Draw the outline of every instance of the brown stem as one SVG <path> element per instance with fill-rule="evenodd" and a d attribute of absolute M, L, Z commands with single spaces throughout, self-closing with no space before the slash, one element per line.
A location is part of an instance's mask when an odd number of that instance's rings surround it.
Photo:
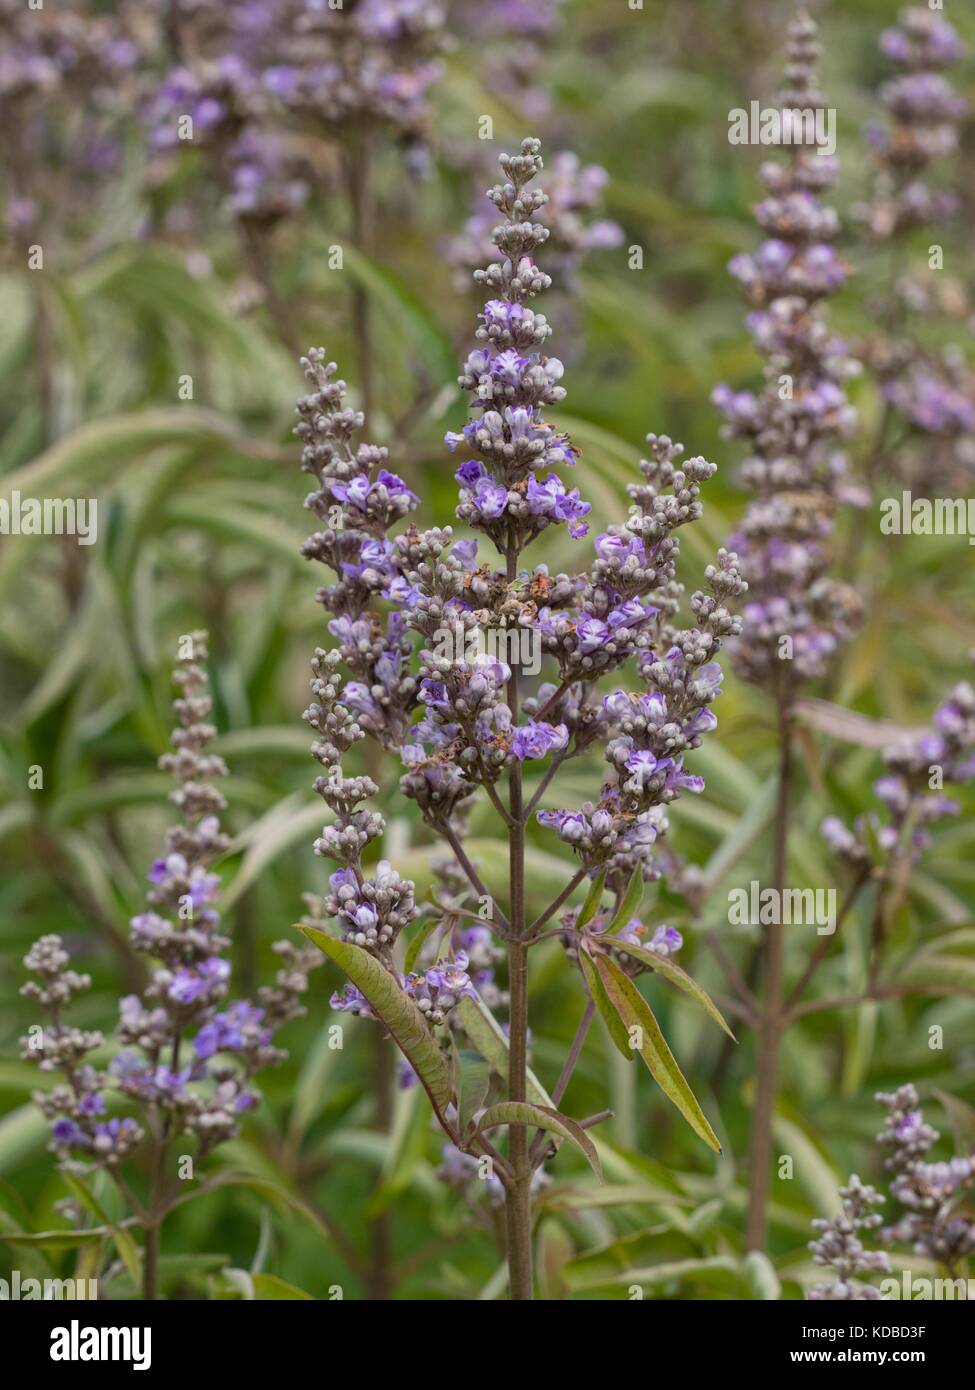
<path fill-rule="evenodd" d="M 790 1024 L 796 1019 L 815 1013 L 858 1006 L 864 1003 L 916 995 L 920 997 L 957 997 L 960 992 L 957 986 L 949 983 L 941 985 L 935 984 L 927 985 L 904 982 L 900 984 L 894 983 L 878 983 L 858 994 L 811 1000 L 798 1004 L 783 1017 L 783 1024 Z"/>
<path fill-rule="evenodd" d="M 540 709 L 533 716 L 536 721 L 544 719 L 570 687 L 575 683 L 577 677 L 566 677 Z"/>
<path fill-rule="evenodd" d="M 869 867 L 865 866 L 859 872 L 848 892 L 837 916 L 834 932 L 821 938 L 804 971 L 785 1001 L 784 1009 L 788 1011 L 801 999 L 819 966 L 827 954 L 847 915 L 852 908 L 869 876 Z"/>
<path fill-rule="evenodd" d="M 143 1256 L 143 1300 L 154 1301 L 158 1298 L 158 1269 L 161 1225 L 164 1213 L 163 1196 L 163 1184 L 166 1147 L 166 1132 L 164 1128 L 156 1138 L 152 1155 L 148 1206 L 145 1218 L 145 1236 Z"/>
<path fill-rule="evenodd" d="M 393 1296 L 391 1273 L 393 1252 L 392 1248 L 393 1232 L 391 1214 L 386 1206 L 370 1222 L 371 1247 L 367 1288 L 369 1300 L 387 1301 Z M 389 1135 L 392 1131 L 396 1073 L 394 1047 L 390 1038 L 384 1035 L 380 1028 L 374 1031 L 374 1064 L 376 1104 L 373 1127 L 382 1134 Z"/>
<path fill-rule="evenodd" d="M 515 762 L 509 773 L 509 828 L 510 923 L 508 937 L 509 1011 L 508 1101 L 523 1102 L 527 1099 L 528 985 L 528 949 L 526 939 L 525 888 L 525 835 L 521 765 Z M 531 1192 L 532 1168 L 529 1153 L 529 1132 L 525 1125 L 510 1125 L 509 1130 L 509 1148 L 510 1180 L 506 1188 L 507 1255 L 509 1270 L 509 1294 L 511 1301 L 531 1301 L 533 1293 L 531 1234 Z M 513 671 L 507 686 L 507 698 L 513 724 L 517 723 L 519 703 L 518 673 Z M 517 551 L 513 545 L 506 556 L 509 582 L 516 577 Z"/>
<path fill-rule="evenodd" d="M 574 755 L 566 749 L 554 757 L 552 762 L 540 781 L 525 810 L 524 817 L 527 824 L 551 782 L 563 763 Z"/>
<path fill-rule="evenodd" d="M 767 932 L 764 1007 L 759 1026 L 755 1106 L 753 1115 L 746 1228 L 747 1249 L 764 1251 L 767 1243 L 767 1211 L 770 1189 L 774 1114 L 782 1033 L 783 929 L 781 922 L 770 924 Z M 787 861 L 792 772 L 792 734 L 789 708 L 784 696 L 779 697 L 779 735 L 780 755 L 773 864 L 773 886 L 777 890 L 776 901 L 782 902 Z"/>
<path fill-rule="evenodd" d="M 372 213 L 369 180 L 369 145 L 362 133 L 352 142 L 348 151 L 345 166 L 345 176 L 352 216 L 352 237 L 355 248 L 364 257 L 371 253 Z M 368 292 L 358 279 L 352 288 L 352 314 L 357 356 L 357 373 L 361 396 L 361 407 L 364 418 L 364 430 L 368 433 L 372 413 L 373 397 L 372 347 Z"/>
<path fill-rule="evenodd" d="M 530 943 L 537 939 L 537 933 L 571 895 L 583 880 L 589 871 L 587 867 L 583 865 L 577 872 L 555 900 L 532 923 L 527 933 Z"/>
<path fill-rule="evenodd" d="M 493 906 L 492 915 L 493 921 L 501 927 L 506 935 L 511 931 L 509 921 L 496 905 L 492 896 L 481 879 L 456 834 L 445 820 L 437 824 L 436 828 L 443 834 L 476 894 L 482 898 L 488 898 Z"/>
<path fill-rule="evenodd" d="M 595 1011 L 593 1000 L 589 997 L 568 1054 L 552 1093 L 553 1106 L 558 1107 L 571 1079 L 587 1037 Z M 533 1169 L 541 1162 L 546 1146 L 547 1136 L 545 1131 L 538 1131 L 532 1143 L 530 1153 Z"/>
<path fill-rule="evenodd" d="M 741 1003 L 750 1014 L 754 1015 L 758 1007 L 758 1002 L 734 962 L 724 949 L 715 931 L 708 931 L 705 935 L 705 940 L 722 970 L 729 984 Z"/>
<path fill-rule="evenodd" d="M 587 1003 L 560 1075 L 552 1093 L 553 1105 L 557 1106 L 563 1097 L 582 1051 L 595 1011 L 594 1001 L 590 998 Z"/>

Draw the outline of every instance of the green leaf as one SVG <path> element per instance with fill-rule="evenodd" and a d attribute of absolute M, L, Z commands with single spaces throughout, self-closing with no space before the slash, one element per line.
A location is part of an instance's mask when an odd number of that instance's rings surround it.
<path fill-rule="evenodd" d="M 774 1266 L 768 1257 L 763 1252 L 751 1251 L 744 1256 L 743 1265 L 751 1287 L 754 1291 L 756 1298 L 765 1301 L 781 1300 L 781 1285 Z"/>
<path fill-rule="evenodd" d="M 629 1063 L 634 1060 L 634 1054 L 629 1044 L 629 1035 L 618 1013 L 611 1002 L 592 959 L 585 950 L 581 949 L 578 955 L 579 964 L 591 996 L 598 1012 L 603 1019 L 613 1044 Z"/>
<path fill-rule="evenodd" d="M 699 1004 L 733 1041 L 737 1041 L 732 1031 L 716 1006 L 704 989 L 695 982 L 681 967 L 671 960 L 656 953 L 641 945 L 617 941 L 615 947 L 645 964 Z"/>
<path fill-rule="evenodd" d="M 580 929 L 592 919 L 598 908 L 602 896 L 606 875 L 606 869 L 604 868 L 597 873 L 596 877 L 592 882 L 576 922 L 576 930 Z"/>
<path fill-rule="evenodd" d="M 840 1213 L 841 1203 L 838 1194 L 840 1179 L 806 1131 L 793 1121 L 781 1115 L 775 1115 L 773 1123 L 773 1130 L 781 1152 L 793 1156 L 796 1177 L 814 1203 L 819 1216 L 830 1218 Z"/>
<path fill-rule="evenodd" d="M 341 1056 L 341 1051 L 331 1045 L 332 1037 L 328 1027 L 323 1027 L 307 1054 L 294 1089 L 294 1100 L 288 1126 L 289 1137 L 297 1143 L 321 1112 L 324 1105 L 326 1088 L 332 1072 Z"/>
<path fill-rule="evenodd" d="M 457 1084 L 460 1135 L 466 1137 L 475 1115 L 483 1106 L 489 1089 L 492 1072 L 491 1064 L 477 1053 L 467 1050 L 458 1049 L 456 1054 L 458 1079 Z"/>
<path fill-rule="evenodd" d="M 343 247 L 345 263 L 352 276 L 367 292 L 372 300 L 381 307 L 395 326 L 424 353 L 437 381 L 452 382 L 456 372 L 455 352 L 449 337 L 431 314 L 423 297 L 385 265 L 364 256 L 346 241 Z"/>
<path fill-rule="evenodd" d="M 969 1156 L 975 1153 L 975 1108 L 964 1101 L 935 1088 L 934 1094 L 946 1112 L 954 1135 L 956 1154 L 962 1156 Z"/>
<path fill-rule="evenodd" d="M 141 1255 L 138 1247 L 130 1234 L 122 1228 L 115 1226 L 112 1230 L 112 1236 L 119 1255 L 134 1286 L 139 1289 L 142 1280 L 141 1265 Z"/>
<path fill-rule="evenodd" d="M 256 1274 L 251 1277 L 253 1296 L 256 1300 L 275 1301 L 315 1301 L 314 1296 L 299 1287 L 270 1274 Z"/>
<path fill-rule="evenodd" d="M 238 541 L 249 547 L 285 561 L 296 570 L 305 563 L 299 551 L 303 538 L 300 531 L 287 525 L 277 517 L 233 502 L 234 490 L 212 486 L 206 489 L 196 489 L 193 493 L 168 499 L 165 511 L 166 519 L 178 528 L 207 531 L 226 541 Z"/>
<path fill-rule="evenodd" d="M 119 467 L 162 446 L 196 444 L 220 445 L 246 456 L 259 457 L 268 451 L 257 446 L 229 420 L 216 412 L 188 405 L 155 408 L 97 420 L 84 424 L 29 463 L 4 475 L 0 496 L 8 499 L 15 489 L 25 496 L 39 497 L 69 495 L 75 479 L 82 478 L 89 489 L 116 475 Z"/>
<path fill-rule="evenodd" d="M 297 795 L 288 797 L 273 806 L 267 814 L 252 824 L 231 846 L 231 852 L 246 845 L 245 853 L 237 873 L 222 893 L 224 908 L 229 909 L 260 876 L 270 864 L 297 845 L 320 832 L 323 816 L 321 802 L 316 799 L 312 804 L 306 797 Z"/>
<path fill-rule="evenodd" d="M 377 1185 L 366 1204 L 365 1213 L 367 1219 L 373 1219 L 384 1210 L 412 1183 L 424 1151 L 429 1127 L 429 1115 L 424 1106 L 419 1104 L 419 1090 L 412 1089 L 396 1095 L 394 1119 L 389 1136 L 386 1154 Z"/>
<path fill-rule="evenodd" d="M 709 894 L 717 887 L 763 831 L 773 812 L 777 793 L 777 778 L 772 777 L 765 782 L 754 800 L 743 814 L 738 817 L 704 866 L 703 873 L 705 895 Z"/>
<path fill-rule="evenodd" d="M 939 990 L 948 995 L 975 994 L 975 959 L 959 955 L 943 954 L 934 951 L 922 953 L 909 962 L 898 974 L 898 981 Z"/>
<path fill-rule="evenodd" d="M 658 1287 L 665 1284 L 692 1282 L 722 1288 L 732 1287 L 740 1278 L 741 1264 L 734 1256 L 716 1256 L 667 1262 L 652 1266 L 623 1269 L 613 1272 L 597 1265 L 593 1268 L 586 1262 L 593 1257 L 584 1256 L 567 1265 L 563 1273 L 569 1288 L 575 1291 L 611 1286 L 615 1287 L 637 1285 L 645 1289 Z"/>
<path fill-rule="evenodd" d="M 314 928 L 298 924 L 297 928 L 339 966 L 366 998 L 418 1075 L 444 1128 L 449 1134 L 452 1128 L 446 1119 L 446 1109 L 452 1098 L 451 1078 L 445 1058 L 418 1008 L 392 975 L 373 957 L 357 946 L 336 940 Z"/>
<path fill-rule="evenodd" d="M 421 924 L 410 940 L 404 963 L 404 973 L 409 974 L 414 968 L 424 945 L 430 937 L 438 928 L 443 920 L 441 916 L 429 916 Z"/>
<path fill-rule="evenodd" d="M 253 1301 L 255 1297 L 254 1278 L 247 1270 L 240 1268 L 227 1266 L 220 1271 L 222 1277 L 233 1289 L 237 1291 L 243 1301 Z"/>
<path fill-rule="evenodd" d="M 487 1108 L 479 1123 L 476 1134 L 482 1134 L 499 1126 L 521 1124 L 553 1133 L 561 1139 L 571 1142 L 583 1153 L 599 1181 L 603 1182 L 602 1169 L 598 1153 L 590 1138 L 577 1122 L 563 1115 L 556 1108 L 538 1106 L 525 1102 L 502 1102 Z"/>
<path fill-rule="evenodd" d="M 664 1207 L 676 1204 L 690 1204 L 691 1198 L 676 1196 L 673 1192 L 647 1184 L 627 1183 L 597 1187 L 573 1185 L 569 1187 L 555 1187 L 544 1190 L 539 1197 L 540 1204 L 554 1210 L 573 1211 L 600 1208 L 647 1205 Z"/>
<path fill-rule="evenodd" d="M 111 1232 L 106 1227 L 92 1228 L 82 1231 L 71 1229 L 37 1232 L 10 1232 L 0 1231 L 0 1242 L 4 1242 L 17 1246 L 27 1246 L 52 1250 L 75 1249 L 110 1236 Z"/>
<path fill-rule="evenodd" d="M 12 1111 L 0 1119 L 0 1172 L 17 1166 L 23 1159 L 42 1147 L 49 1136 L 49 1123 L 34 1104 L 25 1104 Z"/>
<path fill-rule="evenodd" d="M 614 934 L 624 927 L 638 912 L 643 896 L 643 884 L 642 867 L 639 863 L 634 870 L 622 900 L 607 930 L 609 934 Z"/>
<path fill-rule="evenodd" d="M 328 1229 L 313 1209 L 296 1194 L 270 1179 L 253 1174 L 229 1172 L 221 1172 L 185 1200 L 192 1201 L 228 1187 L 240 1187 L 251 1191 L 273 1202 L 283 1209 L 292 1211 L 324 1237 L 331 1239 Z"/>
<path fill-rule="evenodd" d="M 61 1177 L 67 1188 L 88 1212 L 93 1215 L 108 1228 L 134 1288 L 138 1289 L 141 1284 L 141 1258 L 139 1250 L 131 1235 L 114 1222 L 88 1187 L 78 1176 L 62 1169 Z"/>
<path fill-rule="evenodd" d="M 627 1029 L 639 1028 L 642 1044 L 638 1049 L 653 1078 L 702 1140 L 717 1153 L 721 1153 L 721 1146 L 700 1105 L 679 1068 L 647 1003 L 635 985 L 614 961 L 600 955 L 595 963 L 609 998 Z"/>
<path fill-rule="evenodd" d="M 509 1045 L 507 1036 L 483 1001 L 465 996 L 454 1011 L 465 1033 L 472 1044 L 490 1064 L 500 1078 L 507 1082 L 509 1065 Z M 529 1098 L 533 1103 L 544 1106 L 551 1106 L 553 1101 L 529 1068 L 527 1072 L 527 1089 Z"/>

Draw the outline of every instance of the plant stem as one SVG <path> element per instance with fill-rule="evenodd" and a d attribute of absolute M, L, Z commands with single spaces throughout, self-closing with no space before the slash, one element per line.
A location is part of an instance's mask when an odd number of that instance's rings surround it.
<path fill-rule="evenodd" d="M 369 1274 L 367 1282 L 368 1296 L 372 1301 L 388 1301 L 392 1293 L 391 1277 L 393 1233 L 390 1210 L 385 1206 L 371 1222 L 371 1240 Z M 392 1131 L 395 1082 L 395 1058 L 393 1041 L 378 1028 L 374 1036 L 374 1070 L 376 1089 L 375 1129 L 382 1134 L 390 1135 Z"/>
<path fill-rule="evenodd" d="M 788 1011 L 802 999 L 808 986 L 822 961 L 828 953 L 835 937 L 838 933 L 870 875 L 869 867 L 864 867 L 858 873 L 846 896 L 837 916 L 834 932 L 821 938 L 804 971 L 786 1000 L 785 1007 Z"/>
<path fill-rule="evenodd" d="M 554 901 L 532 923 L 528 932 L 529 941 L 537 940 L 537 935 L 545 924 L 558 910 L 587 875 L 589 870 L 586 866 L 582 866 Z"/>
<path fill-rule="evenodd" d="M 371 250 L 372 212 L 370 189 L 369 150 L 367 137 L 361 134 L 353 141 L 347 155 L 345 172 L 352 219 L 352 238 L 355 249 L 361 256 L 368 256 Z M 372 351 L 368 292 L 360 281 L 355 281 L 352 292 L 353 324 L 357 355 L 358 382 L 361 393 L 361 407 L 364 418 L 364 429 L 368 432 L 372 413 L 373 397 Z"/>
<path fill-rule="evenodd" d="M 590 998 L 587 1002 L 568 1055 L 558 1080 L 552 1093 L 553 1104 L 558 1106 L 567 1088 L 583 1048 L 595 1011 L 594 1001 Z"/>
<path fill-rule="evenodd" d="M 747 1249 L 764 1251 L 767 1243 L 767 1211 L 770 1189 L 774 1114 L 783 1023 L 782 1002 L 784 939 L 782 923 L 769 924 L 766 942 L 766 965 L 764 1005 L 758 1031 L 757 1077 L 750 1158 L 746 1237 Z M 780 755 L 773 864 L 773 881 L 777 902 L 782 903 L 787 863 L 790 803 L 792 786 L 792 746 L 791 711 L 784 695 L 779 696 L 779 741 Z"/>
<path fill-rule="evenodd" d="M 167 1145 L 165 1125 L 154 1145 L 152 1153 L 148 1209 L 146 1213 L 143 1261 L 143 1300 L 154 1301 L 158 1298 L 158 1266 L 160 1246 L 160 1233 L 163 1214 L 163 1196 L 162 1192 L 166 1149 Z"/>
<path fill-rule="evenodd" d="M 528 980 L 528 954 L 525 913 L 525 832 L 521 765 L 516 762 L 511 769 L 509 779 L 509 861 L 510 895 L 508 949 L 509 991 L 510 995 L 508 1101 L 524 1102 L 527 1098 Z M 529 1153 L 529 1132 L 525 1125 L 510 1125 L 509 1130 L 509 1157 L 511 1176 L 506 1192 L 507 1251 L 509 1271 L 509 1296 L 512 1301 L 531 1301 L 533 1291 L 531 1236 L 531 1192 L 532 1168 Z M 513 671 L 507 685 L 507 699 L 513 722 L 517 722 L 519 701 L 517 672 Z M 517 552 L 512 545 L 507 554 L 507 569 L 509 582 L 516 578 Z"/>
<path fill-rule="evenodd" d="M 479 898 L 488 898 L 494 903 L 494 899 L 487 889 L 470 860 L 456 834 L 444 819 L 436 823 L 436 828 L 444 837 L 450 845 L 458 862 Z M 510 925 L 507 919 L 494 904 L 492 914 L 493 921 L 500 926 L 505 934 L 509 933 Z M 509 834 L 514 833 L 514 828 L 509 828 Z"/>

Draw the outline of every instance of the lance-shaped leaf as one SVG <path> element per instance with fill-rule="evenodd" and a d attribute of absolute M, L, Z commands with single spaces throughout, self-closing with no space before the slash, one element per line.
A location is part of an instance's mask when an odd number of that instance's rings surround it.
<path fill-rule="evenodd" d="M 612 1042 L 627 1061 L 633 1061 L 634 1054 L 629 1042 L 629 1035 L 623 1022 L 608 996 L 591 957 L 583 946 L 578 953 L 579 964 L 594 1004 L 597 1010 L 605 1023 Z"/>
<path fill-rule="evenodd" d="M 954 1137 L 956 1155 L 968 1157 L 975 1150 L 975 1108 L 959 1098 L 950 1095 L 936 1088 L 933 1093 L 947 1113 Z"/>
<path fill-rule="evenodd" d="M 575 924 L 576 929 L 580 929 L 592 920 L 599 906 L 603 891 L 606 875 L 606 869 L 602 868 L 593 880 Z"/>
<path fill-rule="evenodd" d="M 936 950 L 925 950 L 907 962 L 897 976 L 898 983 L 919 986 L 919 993 L 925 989 L 950 995 L 962 995 L 975 993 L 975 960 L 965 955 L 942 953 Z"/>
<path fill-rule="evenodd" d="M 483 1134 L 492 1129 L 503 1125 L 520 1124 L 547 1131 L 566 1141 L 573 1143 L 583 1153 L 599 1181 L 603 1181 L 601 1164 L 595 1145 L 577 1122 L 563 1115 L 553 1107 L 535 1105 L 525 1102 L 503 1102 L 487 1108 L 479 1123 L 477 1134 Z"/>
<path fill-rule="evenodd" d="M 615 962 L 600 954 L 594 962 L 609 998 L 627 1029 L 639 1029 L 639 1051 L 653 1078 L 702 1140 L 717 1153 L 721 1153 L 721 1146 L 671 1052 L 648 1004 L 632 981 Z"/>
<path fill-rule="evenodd" d="M 629 943 L 621 940 L 613 943 L 615 947 L 643 963 L 668 980 L 702 1007 L 733 1041 L 737 1041 L 727 1023 L 707 992 L 692 979 L 683 969 L 670 959 L 650 950 L 643 945 Z"/>
<path fill-rule="evenodd" d="M 453 1096 L 448 1065 L 422 1014 L 394 977 L 373 957 L 357 946 L 331 938 L 317 929 L 299 924 L 298 928 L 331 959 L 336 962 L 367 1000 L 413 1068 L 427 1092 L 438 1118 L 449 1134 L 453 1129 L 446 1119 L 446 1109 Z"/>
<path fill-rule="evenodd" d="M 507 1036 L 482 1000 L 464 996 L 454 1012 L 469 1040 L 503 1080 L 507 1081 L 509 1066 L 509 1045 Z M 550 1107 L 553 1101 L 529 1068 L 526 1075 L 528 1097 L 533 1103 Z"/>
<path fill-rule="evenodd" d="M 489 1088 L 493 1069 L 490 1063 L 476 1052 L 458 1049 L 455 1054 L 456 1068 L 456 1092 L 458 1096 L 459 1128 L 462 1139 L 466 1136 L 475 1115 L 483 1107 Z"/>
<path fill-rule="evenodd" d="M 80 1178 L 70 1172 L 62 1170 L 61 1177 L 67 1187 L 78 1202 L 110 1230 L 119 1255 L 123 1262 L 135 1288 L 139 1288 L 141 1281 L 141 1262 L 139 1250 L 132 1236 L 113 1221 L 99 1201 Z"/>
<path fill-rule="evenodd" d="M 623 928 L 638 911 L 642 901 L 644 889 L 642 871 L 642 867 L 639 863 L 634 870 L 623 898 L 608 928 L 608 934 L 614 934 Z"/>
<path fill-rule="evenodd" d="M 430 937 L 443 923 L 443 917 L 439 915 L 429 915 L 422 922 L 410 941 L 404 963 L 404 971 L 408 974 L 413 971 L 422 949 Z"/>
<path fill-rule="evenodd" d="M 0 1231 L 0 1241 L 18 1246 L 31 1247 L 48 1250 L 59 1250 L 79 1248 L 112 1235 L 111 1231 L 107 1226 L 88 1228 L 84 1230 L 57 1230 L 40 1232 Z"/>

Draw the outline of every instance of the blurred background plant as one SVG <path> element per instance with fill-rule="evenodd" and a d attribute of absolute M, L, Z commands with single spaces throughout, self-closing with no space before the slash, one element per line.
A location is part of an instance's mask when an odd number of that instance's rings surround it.
<path fill-rule="evenodd" d="M 306 565 L 291 413 L 300 378 L 292 347 L 320 341 L 342 362 L 392 466 L 424 499 L 420 525 L 451 523 L 457 491 L 441 438 L 465 418 L 454 360 L 470 329 L 472 295 L 445 292 L 462 264 L 476 172 L 531 129 L 553 150 L 577 150 L 580 167 L 545 170 L 570 183 L 562 294 L 574 314 L 571 411 L 552 412 L 583 452 L 595 527 L 617 517 L 647 426 L 684 438 L 721 465 L 702 522 L 686 531 L 689 578 L 736 527 L 746 499 L 709 396 L 715 382 L 752 386 L 761 370 L 726 263 L 757 244 L 751 210 L 763 151 L 728 144 L 728 113 L 776 90 L 787 13 L 764 0 L 605 6 L 448 3 L 347 4 L 355 73 L 377 72 L 398 100 L 371 105 L 331 67 L 328 5 L 83 4 L 34 11 L 4 0 L 0 76 L 12 134 L 3 155 L 1 495 L 99 498 L 99 543 L 0 535 L 0 895 L 3 905 L 0 1232 L 58 1229 L 63 1182 L 42 1157 L 48 1126 L 30 1099 L 37 1071 L 14 1058 L 31 1009 L 16 997 L 30 940 L 57 932 L 93 985 L 75 1004 L 78 1027 L 105 1028 L 136 978 L 126 935 L 166 822 L 167 776 L 152 769 L 167 743 L 170 657 L 180 633 L 208 627 L 218 752 L 234 769 L 222 784 L 229 846 L 217 865 L 235 979 L 245 995 L 274 968 L 273 947 L 328 872 L 306 852 L 322 816 L 307 777 L 306 661 L 321 632 Z M 744 1171 L 754 1094 L 753 1044 L 727 1049 L 691 1006 L 653 985 L 653 1005 L 701 1103 L 724 1122 L 722 1158 L 702 1153 L 648 1079 L 619 1064 L 603 1032 L 592 1030 L 566 1099 L 574 1114 L 600 1108 L 609 1075 L 614 1115 L 599 1143 L 607 1187 L 564 1155 L 540 1198 L 536 1240 L 541 1293 L 558 1297 L 674 1296 L 795 1297 L 822 1277 L 806 1247 L 810 1220 L 836 1214 L 838 1185 L 851 1170 L 878 1184 L 873 1094 L 912 1081 L 941 1131 L 935 1090 L 952 1099 L 954 1125 L 971 1125 L 971 1001 L 892 998 L 799 1018 L 783 1046 L 774 1148 L 795 1158 L 794 1179 L 772 1178 L 768 1255 L 743 1256 Z M 341 982 L 330 966 L 312 978 L 310 1016 L 289 1027 L 289 1061 L 267 1075 L 264 1105 L 217 1155 L 256 1182 L 173 1212 L 159 1269 L 163 1294 L 249 1297 L 271 1287 L 354 1297 L 370 1289 L 370 1221 L 396 1207 L 385 1285 L 394 1297 L 493 1298 L 505 1292 L 498 1250 L 460 1196 L 435 1180 L 441 1146 L 415 1089 L 395 1093 L 389 1133 L 374 1128 L 370 1023 L 345 1017 L 346 1047 L 329 1048 L 325 1003 Z M 838 550 L 855 557 L 865 623 L 839 656 L 829 694 L 862 722 L 811 717 L 796 730 L 803 785 L 790 832 L 790 881 L 798 887 L 840 884 L 819 824 L 830 812 L 848 821 L 872 806 L 878 747 L 893 725 L 917 730 L 967 668 L 975 625 L 966 537 L 880 537 L 874 505 L 861 529 L 838 517 Z M 662 885 L 658 914 L 684 934 L 682 961 L 708 989 L 723 983 L 702 939 L 713 928 L 745 959 L 757 929 L 727 927 L 727 892 L 767 872 L 776 771 L 775 707 L 765 694 L 728 677 L 720 736 L 694 755 L 709 791 L 674 808 L 670 850 L 704 871 Z M 813 7 L 825 46 L 820 78 L 838 112 L 840 250 L 853 272 L 830 306 L 831 323 L 850 341 L 875 340 L 890 296 L 890 267 L 851 214 L 876 200 L 877 152 L 865 133 L 885 118 L 880 91 L 899 59 L 879 37 L 898 17 L 890 0 L 839 0 Z M 962 814 L 940 826 L 890 918 L 888 946 L 900 970 L 975 991 L 971 794 L 961 793 Z M 940 148 L 929 178 L 959 199 L 954 219 L 896 232 L 902 274 L 922 274 L 946 319 L 901 296 L 903 335 L 962 347 L 969 322 L 972 131 L 960 119 L 957 149 Z M 556 941 L 537 949 L 532 1067 L 551 1084 L 578 1021 L 575 990 Z M 392 796 L 383 851 L 428 894 L 437 851 L 402 798 Z M 824 997 L 857 992 L 870 957 L 870 913 L 856 910 L 821 975 Z M 162 101 L 180 92 L 231 56 L 222 96 L 199 87 L 194 139 L 171 146 Z M 540 844 L 529 844 L 529 910 L 540 910 L 566 883 L 569 861 Z M 467 844 L 490 891 L 503 885 L 507 850 L 475 815 Z M 71 1271 L 71 1239 L 0 1249 L 0 1263 Z M 975 19 L 949 0 L 947 15 L 967 48 L 949 72 L 955 93 L 971 100 Z M 865 440 L 877 439 L 886 402 L 873 372 L 850 385 Z M 867 477 L 879 498 L 897 466 L 888 435 L 883 463 Z M 544 557 L 553 569 L 570 568 L 570 540 L 553 536 Z M 565 775 L 566 798 L 588 796 L 594 773 Z M 288 67 L 317 84 L 299 101 Z M 943 246 L 943 269 L 927 272 L 932 241 Z M 962 357 L 948 361 L 970 403 Z M 929 1026 L 944 1028 L 943 1050 L 928 1047 Z M 315 20 L 314 46 L 294 26 Z M 794 941 L 795 968 L 814 947 Z"/>

